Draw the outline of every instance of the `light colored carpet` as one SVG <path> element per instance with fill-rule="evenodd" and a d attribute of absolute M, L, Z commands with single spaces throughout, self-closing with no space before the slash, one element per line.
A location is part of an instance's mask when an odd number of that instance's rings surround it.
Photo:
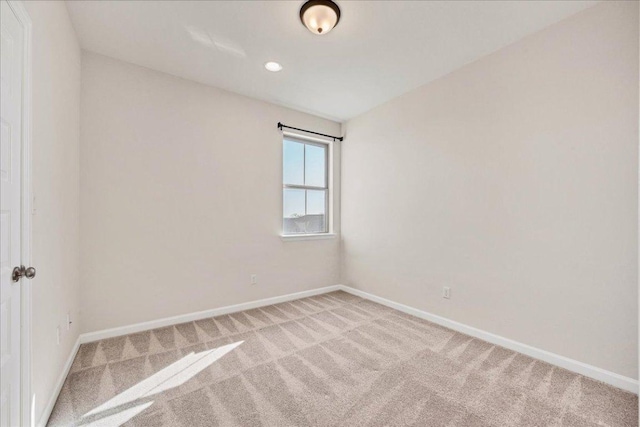
<path fill-rule="evenodd" d="M 343 292 L 333 293 L 82 345 L 55 406 L 49 425 L 160 426 L 463 426 L 637 426 L 638 397 L 590 379 Z"/>

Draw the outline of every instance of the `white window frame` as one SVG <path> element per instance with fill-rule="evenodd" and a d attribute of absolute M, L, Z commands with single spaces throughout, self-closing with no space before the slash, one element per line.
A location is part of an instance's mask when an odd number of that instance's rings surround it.
<path fill-rule="evenodd" d="M 333 166 L 333 141 L 317 138 L 290 132 L 284 130 L 282 140 L 282 149 L 286 140 L 290 140 L 304 144 L 317 145 L 325 146 L 326 160 L 326 177 L 326 187 L 321 187 L 285 184 L 283 174 L 281 178 L 282 185 L 281 200 L 281 238 L 285 241 L 313 240 L 322 239 L 331 239 L 336 237 L 333 231 Z M 318 190 L 322 190 L 326 191 L 326 199 L 325 208 L 326 224 L 325 231 L 320 233 L 308 233 L 284 234 L 284 190 L 289 189 Z M 284 171 L 284 157 L 282 157 L 281 171 Z"/>

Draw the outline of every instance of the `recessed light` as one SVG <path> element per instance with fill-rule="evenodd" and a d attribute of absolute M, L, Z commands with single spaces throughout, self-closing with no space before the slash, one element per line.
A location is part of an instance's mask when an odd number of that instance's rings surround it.
<path fill-rule="evenodd" d="M 271 61 L 265 63 L 264 66 L 268 71 L 275 72 L 281 71 L 283 69 L 282 65 L 276 62 Z"/>

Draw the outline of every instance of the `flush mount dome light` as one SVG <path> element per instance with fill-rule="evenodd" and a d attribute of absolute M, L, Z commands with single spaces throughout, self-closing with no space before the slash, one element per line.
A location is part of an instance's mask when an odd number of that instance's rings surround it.
<path fill-rule="evenodd" d="M 264 66 L 268 71 L 275 72 L 281 71 L 283 69 L 282 65 L 276 62 L 271 61 L 265 63 Z"/>
<path fill-rule="evenodd" d="M 330 0 L 310 0 L 304 3 L 300 11 L 300 18 L 303 24 L 313 33 L 319 35 L 325 34 L 332 30 L 338 23 L 340 19 L 340 10 L 337 4 Z"/>

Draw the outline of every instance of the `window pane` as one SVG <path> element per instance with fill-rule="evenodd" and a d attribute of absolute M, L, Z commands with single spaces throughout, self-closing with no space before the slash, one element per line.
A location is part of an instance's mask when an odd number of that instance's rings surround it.
<path fill-rule="evenodd" d="M 306 211 L 306 232 L 311 233 L 321 233 L 326 231 L 326 191 L 307 190 Z"/>
<path fill-rule="evenodd" d="M 306 144 L 305 149 L 305 185 L 311 186 L 322 187 L 326 187 L 326 179 L 325 175 L 326 171 L 326 147 Z"/>
<path fill-rule="evenodd" d="M 283 230 L 285 234 L 305 233 L 305 204 L 306 206 L 305 190 L 293 189 L 284 189 L 283 192 L 284 207 Z"/>
<path fill-rule="evenodd" d="M 301 217 L 305 215 L 305 190 L 293 189 L 284 189 L 283 199 L 284 203 L 283 210 L 284 214 L 284 218 L 292 218 Z"/>
<path fill-rule="evenodd" d="M 307 190 L 307 195 L 306 214 L 308 215 L 312 214 L 316 215 L 320 214 L 325 215 L 325 201 L 326 199 L 324 190 Z"/>
<path fill-rule="evenodd" d="M 284 234 L 296 234 L 321 233 L 326 232 L 326 191 L 322 190 L 314 190 L 284 189 L 284 211 L 283 226 Z"/>
<path fill-rule="evenodd" d="M 283 180 L 284 184 L 304 185 L 304 144 L 286 140 L 284 140 L 283 149 Z"/>

